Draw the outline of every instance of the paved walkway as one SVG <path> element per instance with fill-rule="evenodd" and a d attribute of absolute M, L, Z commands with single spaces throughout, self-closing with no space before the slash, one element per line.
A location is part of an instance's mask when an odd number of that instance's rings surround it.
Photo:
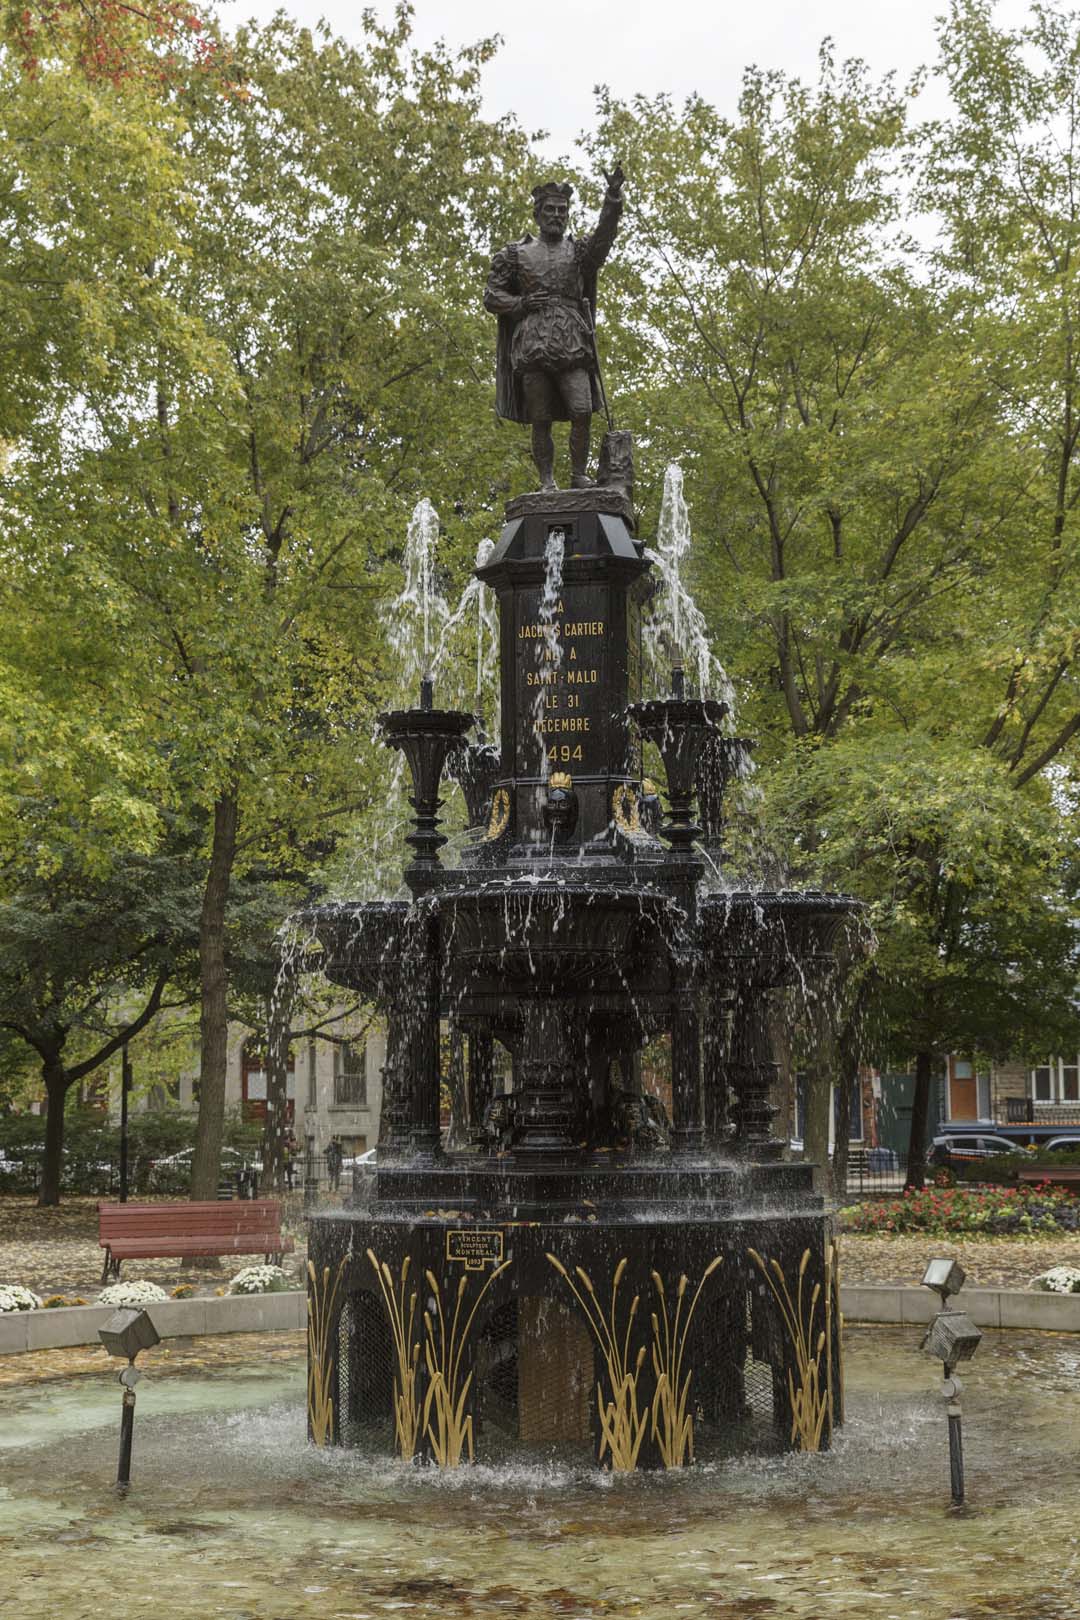
<path fill-rule="evenodd" d="M 286 1333 L 244 1333 L 165 1341 L 140 1355 L 139 1367 L 160 1377 L 196 1374 L 208 1369 L 278 1362 L 297 1362 L 306 1359 L 306 1333 L 301 1331 Z M 100 1345 L 31 1352 L 0 1358 L 0 1388 L 99 1374 L 119 1366 Z"/>

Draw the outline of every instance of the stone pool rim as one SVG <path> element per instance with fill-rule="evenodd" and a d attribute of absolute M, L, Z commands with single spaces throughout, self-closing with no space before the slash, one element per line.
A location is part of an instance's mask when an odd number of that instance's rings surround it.
<path fill-rule="evenodd" d="M 148 1308 L 161 1339 L 249 1332 L 301 1331 L 306 1327 L 306 1291 L 290 1290 L 267 1295 L 212 1296 L 157 1302 Z M 1031 1290 L 965 1288 L 962 1305 L 980 1327 L 989 1328 L 1080 1333 L 1080 1295 L 1058 1295 Z M 0 1314 L 0 1356 L 98 1343 L 98 1331 L 116 1307 L 91 1305 Z M 913 1326 L 927 1323 L 937 1307 L 937 1299 L 922 1288 L 879 1284 L 841 1285 L 841 1308 L 846 1322 Z"/>

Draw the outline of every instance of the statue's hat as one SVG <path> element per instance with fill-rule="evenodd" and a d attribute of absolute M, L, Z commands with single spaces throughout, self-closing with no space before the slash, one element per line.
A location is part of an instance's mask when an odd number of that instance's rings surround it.
<path fill-rule="evenodd" d="M 567 182 L 546 181 L 534 187 L 531 192 L 535 207 L 539 207 L 544 198 L 550 196 L 559 197 L 568 203 L 573 194 L 573 186 Z"/>

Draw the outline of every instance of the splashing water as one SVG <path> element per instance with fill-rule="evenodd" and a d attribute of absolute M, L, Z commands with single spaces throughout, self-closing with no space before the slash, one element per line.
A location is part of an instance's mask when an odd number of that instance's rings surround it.
<path fill-rule="evenodd" d="M 390 605 L 388 616 L 388 638 L 394 658 L 395 689 L 406 705 L 417 702 L 420 678 L 430 674 L 436 639 L 448 619 L 448 605 L 438 589 L 435 574 L 435 550 L 439 532 L 439 517 L 431 501 L 424 497 L 415 506 L 408 526 L 403 567 L 404 587 Z"/>
<path fill-rule="evenodd" d="M 482 723 L 488 698 L 492 694 L 495 709 L 494 728 L 498 729 L 498 684 L 496 679 L 499 642 L 499 629 L 494 593 L 480 580 L 474 577 L 467 582 L 457 605 L 445 620 L 431 664 L 431 674 L 437 677 L 445 671 L 451 673 L 446 661 L 453 648 L 455 632 L 468 623 L 475 612 L 476 641 L 475 648 L 475 684 L 471 694 L 466 694 L 464 681 L 451 685 L 447 701 L 468 702 Z M 494 549 L 494 542 L 485 538 L 479 544 L 476 555 L 476 568 L 481 568 L 488 562 Z"/>
<path fill-rule="evenodd" d="M 545 546 L 545 575 L 539 598 L 538 615 L 541 637 L 538 643 L 542 679 L 533 702 L 532 723 L 539 750 L 539 776 L 545 783 L 549 775 L 548 751 L 543 726 L 546 701 L 549 691 L 557 686 L 559 672 L 563 659 L 563 649 L 559 634 L 558 614 L 563 588 L 563 568 L 565 548 L 565 532 L 561 529 L 552 529 L 549 534 Z"/>
<path fill-rule="evenodd" d="M 661 588 L 654 600 L 652 616 L 644 627 L 645 649 L 658 689 L 667 689 L 665 664 L 670 661 L 690 666 L 700 697 L 716 697 L 734 707 L 734 692 L 725 671 L 711 651 L 705 619 L 682 580 L 681 573 L 692 538 L 688 511 L 683 492 L 682 467 L 672 462 L 665 471 L 663 494 L 658 526 L 656 551 L 647 548 L 645 554 L 660 576 Z"/>

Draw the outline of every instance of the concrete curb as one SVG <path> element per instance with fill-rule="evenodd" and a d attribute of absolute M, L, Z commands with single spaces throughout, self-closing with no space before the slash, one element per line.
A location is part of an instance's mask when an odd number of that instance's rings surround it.
<path fill-rule="evenodd" d="M 306 1294 L 302 1289 L 271 1294 L 200 1297 L 154 1303 L 147 1308 L 160 1338 L 243 1332 L 302 1330 L 306 1325 Z M 0 1314 L 0 1355 L 98 1343 L 98 1330 L 118 1307 L 93 1305 Z"/>
<path fill-rule="evenodd" d="M 306 1325 L 306 1293 L 296 1290 L 276 1294 L 195 1298 L 154 1303 L 148 1310 L 161 1338 L 242 1332 L 303 1330 Z M 1033 1291 L 965 1288 L 959 1302 L 979 1327 L 1080 1333 L 1080 1295 L 1061 1296 Z M 0 1314 L 0 1355 L 98 1343 L 98 1331 L 116 1307 L 85 1306 Z M 926 1324 L 937 1308 L 937 1298 L 924 1289 L 877 1285 L 842 1285 L 840 1306 L 848 1323 Z"/>
<path fill-rule="evenodd" d="M 1032 1290 L 1010 1290 L 965 1288 L 955 1303 L 967 1313 L 979 1327 L 990 1328 L 1080 1332 L 1080 1295 L 1058 1295 Z M 925 1325 L 940 1307 L 937 1296 L 920 1287 L 868 1285 L 842 1285 L 840 1291 L 842 1313 L 848 1322 L 889 1323 L 908 1325 Z"/>

